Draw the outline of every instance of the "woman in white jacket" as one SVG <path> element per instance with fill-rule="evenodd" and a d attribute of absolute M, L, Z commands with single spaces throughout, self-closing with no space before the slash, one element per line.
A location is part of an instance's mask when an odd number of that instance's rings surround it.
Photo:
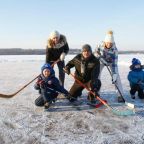
<path fill-rule="evenodd" d="M 113 35 L 113 31 L 108 31 L 104 40 L 105 41 L 101 43 L 103 44 L 98 45 L 95 52 L 95 56 L 99 58 L 100 60 L 100 74 L 99 78 L 101 75 L 101 73 L 105 65 L 106 67 L 107 65 L 108 70 L 110 67 L 112 78 L 112 83 L 115 84 L 116 88 L 116 90 L 118 97 L 118 102 L 125 102 L 124 98 L 123 97 L 123 90 L 119 74 L 118 69 L 118 51 L 116 47 Z"/>

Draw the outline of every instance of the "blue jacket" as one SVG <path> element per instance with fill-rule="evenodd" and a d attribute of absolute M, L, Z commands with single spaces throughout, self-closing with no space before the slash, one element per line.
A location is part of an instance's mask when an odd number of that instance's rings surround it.
<path fill-rule="evenodd" d="M 55 93 L 60 92 L 61 93 L 68 94 L 68 92 L 64 87 L 60 85 L 59 81 L 55 76 L 51 76 L 47 79 L 44 79 L 42 75 L 41 74 L 38 78 L 38 79 L 34 86 L 35 88 L 35 89 L 39 90 L 37 89 L 41 89 L 41 85 L 47 89 L 47 91 L 51 91 L 49 92 L 53 91 L 54 92 L 55 90 Z"/>
<path fill-rule="evenodd" d="M 40 90 L 38 89 L 44 88 L 48 91 L 51 92 L 55 92 L 55 93 L 59 92 L 61 93 L 68 94 L 68 92 L 64 87 L 60 85 L 59 80 L 55 77 L 55 73 L 52 67 L 47 63 L 48 64 L 44 64 L 41 69 L 41 74 L 38 78 L 38 79 L 34 86 L 36 88 L 34 89 Z M 43 72 L 44 69 L 49 69 L 50 71 L 50 76 L 47 78 L 44 77 Z"/>
<path fill-rule="evenodd" d="M 138 84 L 140 85 L 141 88 L 144 89 L 144 71 L 142 69 L 139 69 L 135 70 L 131 70 L 129 73 L 127 78 L 128 78 L 130 85 Z M 141 84 L 139 84 L 139 82 L 140 80 L 141 82 Z"/>

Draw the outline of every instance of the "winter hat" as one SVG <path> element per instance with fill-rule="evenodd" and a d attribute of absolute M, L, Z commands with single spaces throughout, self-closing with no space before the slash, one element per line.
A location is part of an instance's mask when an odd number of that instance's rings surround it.
<path fill-rule="evenodd" d="M 139 59 L 133 58 L 132 61 L 132 65 L 141 65 L 141 63 Z"/>
<path fill-rule="evenodd" d="M 113 31 L 109 30 L 111 31 L 108 31 L 105 37 L 104 42 L 107 42 L 114 43 Z"/>
<path fill-rule="evenodd" d="M 58 37 L 59 40 L 60 36 L 60 33 L 57 31 L 53 31 L 52 33 L 51 31 L 50 38 L 51 39 L 52 39 L 56 37 Z"/>
<path fill-rule="evenodd" d="M 82 53 L 84 51 L 88 51 L 92 53 L 92 50 L 90 45 L 88 44 L 86 44 L 82 46 Z"/>
<path fill-rule="evenodd" d="M 44 70 L 44 69 L 48 69 L 52 75 L 53 73 L 54 75 L 54 71 L 50 64 L 47 63 L 45 64 L 41 67 L 41 72 L 45 71 Z"/>

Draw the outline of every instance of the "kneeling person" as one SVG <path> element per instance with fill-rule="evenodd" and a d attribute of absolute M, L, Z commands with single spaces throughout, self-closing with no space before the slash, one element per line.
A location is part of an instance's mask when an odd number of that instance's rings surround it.
<path fill-rule="evenodd" d="M 36 90 L 39 90 L 40 95 L 35 101 L 36 106 L 45 106 L 45 108 L 49 108 L 49 107 L 52 103 L 53 102 L 54 102 L 60 91 L 60 93 L 65 93 L 63 94 L 68 95 L 68 91 L 62 86 L 60 85 L 59 80 L 55 77 L 55 73 L 52 67 L 47 63 L 48 64 L 44 64 L 41 69 L 41 75 L 39 76 L 37 81 L 34 86 Z"/>
<path fill-rule="evenodd" d="M 82 52 L 76 56 L 71 60 L 68 62 L 64 69 L 67 74 L 70 74 L 70 69 L 74 67 L 75 69 L 75 78 L 77 79 L 88 87 L 94 92 L 98 95 L 98 92 L 101 86 L 101 83 L 99 79 L 98 80 L 100 69 L 100 63 L 98 59 L 92 54 L 92 50 L 90 45 L 86 44 L 82 47 Z M 78 99 L 76 98 L 81 95 L 84 88 L 84 87 L 80 85 L 80 84 L 75 81 L 71 88 L 69 92 L 71 97 L 70 100 L 69 98 L 70 102 L 72 102 Z M 88 99 L 92 102 L 96 101 L 95 100 L 95 96 L 94 96 L 90 94 L 88 95 Z"/>

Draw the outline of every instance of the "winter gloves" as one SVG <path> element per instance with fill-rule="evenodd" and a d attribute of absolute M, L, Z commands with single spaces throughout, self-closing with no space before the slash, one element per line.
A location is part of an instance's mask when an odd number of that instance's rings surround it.
<path fill-rule="evenodd" d="M 66 53 L 65 55 L 64 51 L 60 56 L 60 60 L 63 61 L 64 61 Z"/>
<path fill-rule="evenodd" d="M 68 74 L 69 76 L 70 72 L 70 69 L 67 65 L 64 69 L 63 67 L 64 72 Z"/>
<path fill-rule="evenodd" d="M 117 78 L 117 74 L 116 73 L 112 75 L 112 83 L 114 84 L 116 82 Z"/>
<path fill-rule="evenodd" d="M 40 79 L 38 79 L 38 80 L 34 86 L 35 89 L 38 90 L 41 88 L 44 89 L 46 86 L 46 84 L 51 85 L 52 84 L 52 80 L 50 80 L 46 82 L 44 80 Z"/>
<path fill-rule="evenodd" d="M 90 82 L 90 86 L 92 91 L 96 93 L 98 96 L 98 92 L 100 89 L 101 85 L 101 81 L 98 79 L 97 78 L 94 82 Z"/>
<path fill-rule="evenodd" d="M 99 59 L 102 63 L 103 64 L 106 66 L 108 66 L 109 65 L 105 59 L 101 57 Z"/>

